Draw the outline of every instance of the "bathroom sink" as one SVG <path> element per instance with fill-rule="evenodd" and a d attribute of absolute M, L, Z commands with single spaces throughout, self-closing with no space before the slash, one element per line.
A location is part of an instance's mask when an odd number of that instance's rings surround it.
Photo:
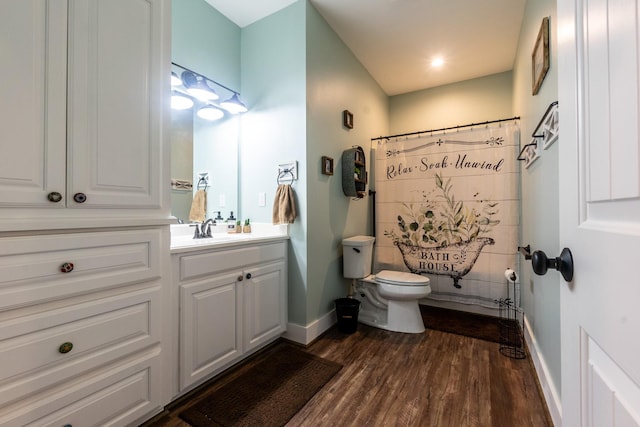
<path fill-rule="evenodd" d="M 236 240 L 235 235 L 224 234 L 220 233 L 221 234 L 214 234 L 213 237 L 195 239 L 191 236 L 172 236 L 171 241 L 171 247 L 200 246 L 232 241 L 232 240 Z"/>
<path fill-rule="evenodd" d="M 231 244 L 235 242 L 260 241 L 267 239 L 280 238 L 287 237 L 287 227 L 268 225 L 264 226 L 256 223 L 255 232 L 249 233 L 234 233 L 230 234 L 223 230 L 214 230 L 212 237 L 195 239 L 193 238 L 194 228 L 186 224 L 175 224 L 171 226 L 171 249 L 178 249 L 182 250 L 190 248 L 201 248 L 208 246 L 219 244 Z"/>

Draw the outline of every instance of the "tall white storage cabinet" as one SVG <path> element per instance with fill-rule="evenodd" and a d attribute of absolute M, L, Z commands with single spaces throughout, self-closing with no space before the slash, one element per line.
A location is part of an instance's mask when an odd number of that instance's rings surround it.
<path fill-rule="evenodd" d="M 170 258 L 168 148 L 164 140 L 163 123 L 167 123 L 170 67 L 170 0 L 8 0 L 0 2 L 1 70 L 0 131 L 0 425 L 42 426 L 57 425 L 134 425 L 161 410 L 171 396 L 164 376 L 167 334 L 163 312 L 167 303 Z"/>
<path fill-rule="evenodd" d="M 8 0 L 1 3 L 0 27 L 3 34 L 3 94 L 0 103 L 0 128 L 2 132 L 2 154 L 0 158 L 0 207 L 56 208 L 108 208 L 159 209 L 161 205 L 162 182 L 158 181 L 162 157 L 162 119 L 163 113 L 164 55 L 162 18 L 164 0 Z"/>

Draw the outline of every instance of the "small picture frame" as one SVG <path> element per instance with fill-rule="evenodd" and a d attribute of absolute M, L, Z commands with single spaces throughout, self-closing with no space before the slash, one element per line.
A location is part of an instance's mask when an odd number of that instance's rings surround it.
<path fill-rule="evenodd" d="M 345 128 L 352 129 L 353 127 L 353 114 L 349 111 L 344 109 L 343 114 L 343 125 Z"/>
<path fill-rule="evenodd" d="M 549 68 L 549 17 L 544 17 L 541 24 L 532 54 L 532 95 L 536 95 L 539 91 L 540 88 Z"/>
<path fill-rule="evenodd" d="M 334 173 L 334 159 L 326 156 L 322 156 L 321 160 L 322 164 L 322 169 L 321 167 L 322 174 L 327 175 L 333 175 Z"/>

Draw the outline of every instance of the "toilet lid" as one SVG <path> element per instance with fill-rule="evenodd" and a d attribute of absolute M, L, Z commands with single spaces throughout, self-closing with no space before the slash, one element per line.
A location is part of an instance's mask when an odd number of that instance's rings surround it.
<path fill-rule="evenodd" d="M 376 281 L 383 283 L 400 286 L 421 286 L 428 285 L 430 282 L 429 278 L 421 275 L 405 272 L 387 270 L 383 270 L 376 274 Z"/>

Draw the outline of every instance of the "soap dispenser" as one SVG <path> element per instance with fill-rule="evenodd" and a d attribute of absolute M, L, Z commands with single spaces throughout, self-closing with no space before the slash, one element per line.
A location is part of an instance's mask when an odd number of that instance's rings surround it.
<path fill-rule="evenodd" d="M 235 233 L 237 232 L 236 227 L 236 219 L 233 214 L 233 211 L 231 211 L 229 216 L 226 221 L 227 223 L 227 228 L 229 233 Z"/>

